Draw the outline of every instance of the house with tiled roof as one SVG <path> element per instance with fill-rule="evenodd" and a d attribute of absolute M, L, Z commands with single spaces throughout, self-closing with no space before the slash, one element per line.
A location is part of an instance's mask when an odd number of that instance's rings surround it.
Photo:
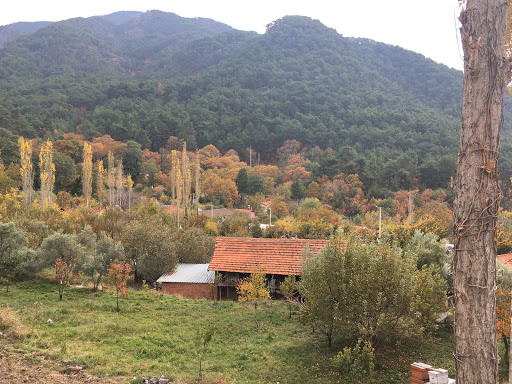
<path fill-rule="evenodd" d="M 228 216 L 235 214 L 234 210 L 229 209 L 225 208 L 221 208 L 219 209 L 206 209 L 200 212 L 206 216 L 210 218 L 219 217 L 223 219 L 223 220 Z"/>
<path fill-rule="evenodd" d="M 254 219 L 256 216 L 254 211 L 251 210 L 253 209 L 235 209 L 236 212 L 240 212 L 245 214 L 249 216 L 249 218 Z"/>
<path fill-rule="evenodd" d="M 271 208 L 272 200 L 268 200 L 270 201 L 265 201 L 261 203 L 260 207 L 266 215 L 268 213 L 270 206 Z"/>
<path fill-rule="evenodd" d="M 512 253 L 507 253 L 509 254 L 505 254 L 499 255 L 498 254 L 497 259 L 503 263 L 508 265 L 512 267 Z"/>
<path fill-rule="evenodd" d="M 307 254 L 315 255 L 327 245 L 327 240 L 307 239 L 274 239 L 252 238 L 217 237 L 214 254 L 208 269 L 215 272 L 217 284 L 217 296 L 221 299 L 236 299 L 236 286 L 240 279 L 247 277 L 250 273 L 261 272 L 266 273 L 267 279 L 274 278 L 277 285 L 288 275 L 300 276 L 302 264 Z"/>

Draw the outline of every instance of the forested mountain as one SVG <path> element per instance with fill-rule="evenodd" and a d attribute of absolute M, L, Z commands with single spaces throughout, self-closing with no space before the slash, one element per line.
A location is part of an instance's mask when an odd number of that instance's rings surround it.
<path fill-rule="evenodd" d="M 346 38 L 315 20 L 297 16 L 288 16 L 269 24 L 264 35 L 236 30 L 209 19 L 186 19 L 170 13 L 151 11 L 146 13 L 124 12 L 98 17 L 73 19 L 48 25 L 8 42 L 0 51 L 0 125 L 16 135 L 51 137 L 68 132 L 80 132 L 88 139 L 105 134 L 122 141 L 133 140 L 156 152 L 171 135 L 185 139 L 191 150 L 212 144 L 222 151 L 234 149 L 242 155 L 250 145 L 266 163 L 275 161 L 277 149 L 288 139 L 298 139 L 312 161 L 308 165 L 315 175 L 321 171 L 331 177 L 338 173 L 357 173 L 371 194 L 384 196 L 390 191 L 415 187 L 446 187 L 455 167 L 462 100 L 462 73 L 400 48 L 365 39 Z M 512 153 L 510 145 L 510 113 L 507 107 L 501 173 L 507 181 L 512 171 Z"/>
<path fill-rule="evenodd" d="M 0 48 L 3 48 L 9 41 L 14 40 L 19 37 L 23 35 L 31 34 L 44 27 L 51 23 L 49 22 L 42 21 L 40 22 L 19 22 L 4 26 L 0 26 Z"/>

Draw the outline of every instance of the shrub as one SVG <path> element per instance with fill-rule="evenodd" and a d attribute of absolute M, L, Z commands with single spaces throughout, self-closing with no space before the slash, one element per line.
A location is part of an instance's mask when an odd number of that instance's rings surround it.
<path fill-rule="evenodd" d="M 352 384 L 368 384 L 373 382 L 374 372 L 374 350 L 369 343 L 362 343 L 360 340 L 354 348 L 347 347 L 340 351 L 337 356 L 332 359 L 335 369 L 343 378 L 343 383 Z"/>
<path fill-rule="evenodd" d="M 389 341 L 409 332 L 429 326 L 436 314 L 443 310 L 444 294 L 440 277 L 430 269 L 417 270 L 414 257 L 403 256 L 400 249 L 384 243 L 379 244 L 375 243 L 363 244 L 360 238 L 354 235 L 349 240 L 344 251 L 342 242 L 333 239 L 319 256 L 308 258 L 303 268 L 300 292 L 305 296 L 305 304 L 302 311 L 302 318 L 308 323 L 325 331 L 330 346 L 334 335 L 342 333 L 355 339 L 359 338 L 376 346 L 382 341 Z"/>

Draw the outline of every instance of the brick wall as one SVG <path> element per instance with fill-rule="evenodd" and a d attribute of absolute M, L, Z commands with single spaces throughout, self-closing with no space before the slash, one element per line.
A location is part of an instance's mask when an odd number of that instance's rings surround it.
<path fill-rule="evenodd" d="M 190 299 L 211 299 L 216 300 L 216 289 L 213 285 L 204 283 L 167 283 L 163 282 L 162 285 L 162 292 L 168 294 Z"/>

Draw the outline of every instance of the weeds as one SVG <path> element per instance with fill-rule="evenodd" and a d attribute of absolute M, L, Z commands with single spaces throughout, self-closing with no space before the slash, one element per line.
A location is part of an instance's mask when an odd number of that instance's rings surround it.
<path fill-rule="evenodd" d="M 10 295 L 0 295 L 0 325 L 8 335 L 17 332 L 17 348 L 26 352 L 32 351 L 49 356 L 56 361 L 69 360 L 88 367 L 88 373 L 103 377 L 121 377 L 124 382 L 141 377 L 165 376 L 174 378 L 175 383 L 188 384 L 196 382 L 198 371 L 197 349 L 195 343 L 198 328 L 204 328 L 206 324 L 216 329 L 215 335 L 206 355 L 207 369 L 203 374 L 203 383 L 219 384 L 254 383 L 291 383 L 331 384 L 341 382 L 339 374 L 331 372 L 331 359 L 347 345 L 342 339 L 334 340 L 332 349 L 328 348 L 322 332 L 313 333 L 295 317 L 289 318 L 289 308 L 286 302 L 263 303 L 259 309 L 260 332 L 255 332 L 251 311 L 240 312 L 240 303 L 180 299 L 151 291 L 146 292 L 130 290 L 130 297 L 123 300 L 123 310 L 117 313 L 113 304 L 116 293 L 105 289 L 94 293 L 88 288 L 69 288 L 61 303 L 55 295 L 55 284 L 36 279 L 16 283 Z M 451 334 L 443 333 L 440 337 L 426 336 L 424 341 L 398 346 L 394 351 L 375 352 L 376 382 L 407 383 L 409 363 L 419 360 L 448 368 L 444 363 L 451 360 Z M 54 321 L 52 325 L 47 324 L 48 317 Z"/>

